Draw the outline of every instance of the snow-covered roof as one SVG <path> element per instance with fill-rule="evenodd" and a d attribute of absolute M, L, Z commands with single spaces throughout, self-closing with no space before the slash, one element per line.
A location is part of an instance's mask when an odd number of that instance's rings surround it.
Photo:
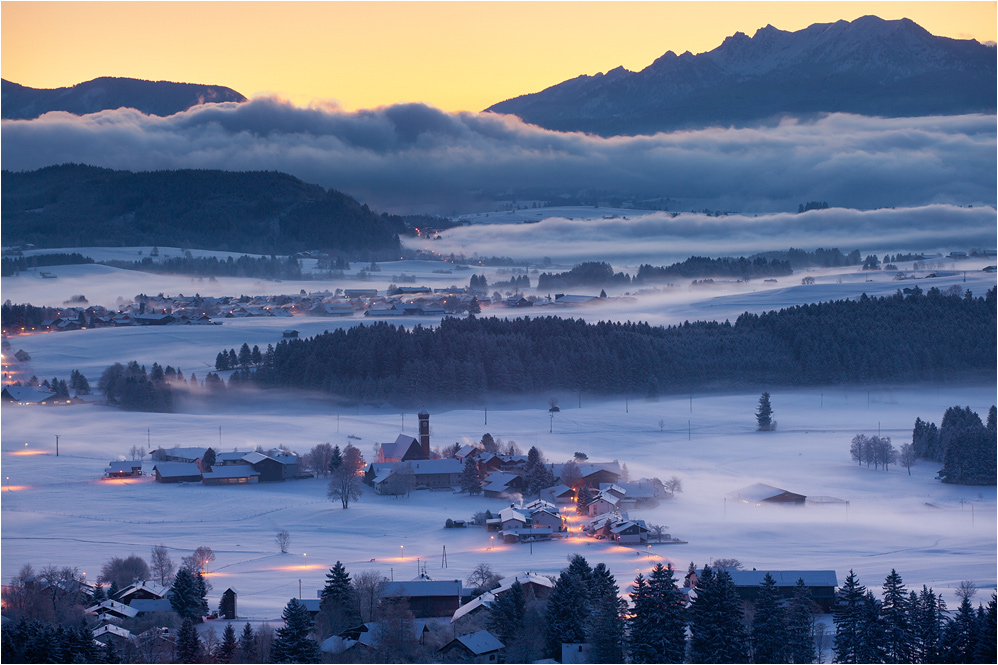
<path fill-rule="evenodd" d="M 495 595 L 500 595 L 511 588 L 514 583 L 519 581 L 521 585 L 530 584 L 535 584 L 553 589 L 554 584 L 550 579 L 542 575 L 530 572 L 525 572 L 511 577 L 507 577 L 500 580 L 499 587 L 491 591 Z"/>
<path fill-rule="evenodd" d="M 243 455 L 242 459 L 250 464 L 256 464 L 264 460 L 269 458 L 268 456 L 258 452 L 254 451 Z"/>
<path fill-rule="evenodd" d="M 130 473 L 137 468 L 141 469 L 142 463 L 139 461 L 111 461 L 106 470 L 109 473 Z"/>
<path fill-rule="evenodd" d="M 206 447 L 176 447 L 171 449 L 162 448 L 153 452 L 154 459 L 160 457 L 175 460 L 192 462 L 198 459 L 203 459 L 207 449 Z"/>
<path fill-rule="evenodd" d="M 106 634 L 113 634 L 128 640 L 133 639 L 133 634 L 126 629 L 114 624 L 107 624 L 92 630 L 92 636 L 96 638 Z"/>
<path fill-rule="evenodd" d="M 259 476 L 260 472 L 256 470 L 253 466 L 246 464 L 236 464 L 234 465 L 219 465 L 213 466 L 211 471 L 205 472 L 202 475 L 205 480 L 225 478 L 239 478 L 243 477 L 248 478 L 254 476 Z"/>
<path fill-rule="evenodd" d="M 807 587 L 837 587 L 837 576 L 835 570 L 753 570 L 749 571 L 728 569 L 727 571 L 731 576 L 732 580 L 736 586 L 757 586 L 762 583 L 764 577 L 768 573 L 773 577 L 778 587 L 792 587 L 796 585 L 798 579 L 803 579 Z"/>
<path fill-rule="evenodd" d="M 460 596 L 462 592 L 462 584 L 460 580 L 446 580 L 442 581 L 432 580 L 412 580 L 408 581 L 396 581 L 382 582 L 382 597 L 396 595 L 407 597 L 450 596 Z"/>
<path fill-rule="evenodd" d="M 119 593 L 119 599 L 124 599 L 134 594 L 139 591 L 145 591 L 159 598 L 165 598 L 169 591 L 170 587 L 162 585 L 151 580 L 147 580 L 134 583 Z"/>
<path fill-rule="evenodd" d="M 106 599 L 100 603 L 87 608 L 85 611 L 90 614 L 102 614 L 106 612 L 113 612 L 128 618 L 134 618 L 138 613 L 137 609 L 132 608 L 128 605 L 111 599 Z"/>
<path fill-rule="evenodd" d="M 489 608 L 495 600 L 495 595 L 491 592 L 487 591 L 465 604 L 459 607 L 452 616 L 450 623 L 453 623 L 470 613 L 482 607 Z"/>
<path fill-rule="evenodd" d="M 418 445 L 418 440 L 413 437 L 400 433 L 394 442 L 381 444 L 382 455 L 386 458 L 390 458 L 401 459 L 414 443 Z"/>
<path fill-rule="evenodd" d="M 57 397 L 56 393 L 44 389 L 36 386 L 4 386 L 2 392 L 8 395 L 15 402 L 23 404 L 30 403 L 37 403 Z"/>
<path fill-rule="evenodd" d="M 247 455 L 247 451 L 233 451 L 229 452 L 220 452 L 216 453 L 216 462 L 232 462 L 242 460 Z"/>
<path fill-rule="evenodd" d="M 764 501 L 783 494 L 796 494 L 787 490 L 761 483 L 754 484 L 737 490 L 728 495 L 747 502 L 755 502 Z"/>
<path fill-rule="evenodd" d="M 494 636 L 486 630 L 476 632 L 456 637 L 455 639 L 477 656 L 504 648 L 505 645 Z"/>
<path fill-rule="evenodd" d="M 511 482 L 518 478 L 519 474 L 497 471 L 489 474 L 486 478 L 483 490 L 493 492 L 501 492 L 506 490 Z"/>
<path fill-rule="evenodd" d="M 200 476 L 201 472 L 197 465 L 192 462 L 157 462 L 153 469 L 158 472 L 161 477 L 177 477 Z"/>
<path fill-rule="evenodd" d="M 129 606 L 138 613 L 165 612 L 169 612 L 173 610 L 170 600 L 166 598 L 159 598 L 155 599 L 136 599 L 132 600 Z"/>
<path fill-rule="evenodd" d="M 531 515 L 530 511 L 521 508 L 511 507 L 513 506 L 499 510 L 499 518 L 504 522 L 513 520 L 523 522 L 524 524 L 529 520 Z"/>

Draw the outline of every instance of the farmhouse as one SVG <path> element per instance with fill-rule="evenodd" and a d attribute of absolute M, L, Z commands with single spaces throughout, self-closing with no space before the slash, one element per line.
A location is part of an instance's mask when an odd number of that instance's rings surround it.
<path fill-rule="evenodd" d="M 157 482 L 164 483 L 196 482 L 200 482 L 202 478 L 199 465 L 192 462 L 158 462 L 153 468 Z"/>
<path fill-rule="evenodd" d="M 231 465 L 214 465 L 210 471 L 203 472 L 202 476 L 204 485 L 252 484 L 259 483 L 261 472 L 251 465 L 247 464 L 233 464 Z"/>
<path fill-rule="evenodd" d="M 727 495 L 745 503 L 760 505 L 763 503 L 789 505 L 803 505 L 807 497 L 786 490 L 761 483 L 757 483 L 731 493 Z"/>
<path fill-rule="evenodd" d="M 111 461 L 105 471 L 105 477 L 110 478 L 117 478 L 142 476 L 142 465 L 141 461 Z"/>
<path fill-rule="evenodd" d="M 22 405 L 40 405 L 51 406 L 59 404 L 67 404 L 71 402 L 68 397 L 60 396 L 55 393 L 36 386 L 5 386 L 0 392 L 0 396 L 4 401 Z"/>
<path fill-rule="evenodd" d="M 460 580 L 435 581 L 435 580 L 418 579 L 409 581 L 381 582 L 381 597 L 394 596 L 403 597 L 408 600 L 410 610 L 415 618 L 437 617 L 450 616 L 460 607 L 462 600 L 471 594 L 471 589 L 464 589 Z"/>
<path fill-rule="evenodd" d="M 411 486 L 417 488 L 435 488 L 454 487 L 460 484 L 460 477 L 463 470 L 463 465 L 460 460 L 449 458 L 441 459 L 427 459 L 408 462 L 397 462 L 375 463 L 370 464 L 365 474 L 365 481 L 373 487 L 378 494 L 389 494 L 396 493 L 397 487 L 392 478 L 400 473 L 411 473 Z"/>
<path fill-rule="evenodd" d="M 442 647 L 436 652 L 442 661 L 451 661 L 456 660 L 461 662 L 476 663 L 490 663 L 498 662 L 499 651 L 506 646 L 487 630 L 462 635 L 457 637 Z"/>

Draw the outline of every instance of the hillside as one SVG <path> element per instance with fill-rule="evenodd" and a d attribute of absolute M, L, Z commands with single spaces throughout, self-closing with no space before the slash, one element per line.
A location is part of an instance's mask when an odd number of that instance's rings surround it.
<path fill-rule="evenodd" d="M 908 19 L 887 21 L 871 15 L 851 21 L 812 25 L 794 33 L 767 26 L 751 37 L 738 32 L 712 51 L 697 54 L 668 52 L 637 73 L 620 67 L 594 76 L 580 76 L 535 93 L 493 104 L 487 111 L 516 115 L 526 121 L 552 130 L 589 132 L 601 135 L 633 135 L 685 128 L 750 124 L 786 115 L 805 116 L 818 113 L 841 112 L 892 117 L 996 112 L 996 49 L 973 41 L 934 36 Z"/>
<path fill-rule="evenodd" d="M 346 194 L 305 183 L 292 176 L 276 172 L 236 172 L 201 170 L 152 171 L 135 173 L 80 165 L 61 165 L 30 172 L 3 172 L 1 215 L 5 245 L 31 243 L 39 247 L 138 246 L 162 245 L 268 254 L 320 248 L 358 256 L 369 252 L 395 254 L 399 249 L 400 220 L 378 215 Z"/>
<path fill-rule="evenodd" d="M 124 107 L 133 108 L 149 115 L 169 116 L 200 104 L 216 102 L 244 102 L 247 98 L 232 89 L 222 86 L 110 77 L 101 77 L 69 87 L 50 89 L 31 88 L 6 80 L 0 81 L 0 96 L 3 119 L 31 119 L 51 111 L 63 111 L 79 115 Z"/>

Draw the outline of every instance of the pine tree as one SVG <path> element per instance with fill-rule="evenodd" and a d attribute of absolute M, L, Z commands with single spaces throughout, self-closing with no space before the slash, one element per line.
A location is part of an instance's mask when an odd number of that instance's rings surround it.
<path fill-rule="evenodd" d="M 770 431 L 775 428 L 775 424 L 772 419 L 773 412 L 770 401 L 770 396 L 768 392 L 763 392 L 759 399 L 758 405 L 758 409 L 756 413 L 757 423 L 757 430 L 762 431 Z"/>
<path fill-rule="evenodd" d="M 787 608 L 787 651 L 790 662 L 797 663 L 813 663 L 816 657 L 814 639 L 815 639 L 814 628 L 815 621 L 814 614 L 814 606 L 809 589 L 800 577 L 795 586 L 792 598 Z"/>
<path fill-rule="evenodd" d="M 639 651 L 645 654 L 643 662 L 668 663 L 680 663 L 684 661 L 686 643 L 685 598 L 678 587 L 671 564 L 666 567 L 659 563 L 652 569 L 645 592 L 646 598 L 641 601 L 641 610 L 635 600 L 634 617 L 640 621 L 640 634 L 635 638 L 642 643 Z M 632 638 L 636 637 L 632 628 Z"/>
<path fill-rule="evenodd" d="M 852 663 L 863 662 L 859 656 L 862 649 L 860 644 L 864 615 L 864 597 L 867 589 L 860 584 L 854 572 L 850 570 L 845 582 L 837 591 L 833 613 L 836 628 L 833 663 Z"/>
<path fill-rule="evenodd" d="M 201 662 L 201 643 L 193 621 L 190 617 L 185 617 L 177 635 L 176 652 L 177 663 L 196 663 Z"/>
<path fill-rule="evenodd" d="M 507 646 L 519 637 L 523 629 L 523 623 L 526 610 L 526 595 L 522 585 L 517 579 L 508 590 L 497 596 L 491 606 L 487 622 L 487 629 Z"/>
<path fill-rule="evenodd" d="M 763 578 L 755 604 L 755 612 L 752 623 L 751 638 L 754 663 L 782 663 L 788 661 L 788 653 L 789 635 L 783 609 L 780 603 L 780 595 L 774 578 L 767 572 Z"/>
<path fill-rule="evenodd" d="M 580 577 L 566 571 L 562 571 L 549 596 L 546 607 L 545 640 L 548 656 L 557 659 L 561 658 L 561 643 L 583 643 L 585 639 L 585 623 L 588 617 L 587 602 L 582 602 L 587 596 L 586 588 Z"/>
<path fill-rule="evenodd" d="M 216 454 L 212 447 L 206 449 L 204 456 L 202 460 L 202 467 L 205 469 L 210 469 L 215 464 L 216 460 Z"/>
<path fill-rule="evenodd" d="M 215 659 L 220 663 L 231 663 L 236 654 L 237 645 L 237 640 L 233 626 L 231 622 L 228 622 L 224 630 L 222 640 L 215 652 Z"/>
<path fill-rule="evenodd" d="M 320 610 L 320 618 L 316 622 L 316 631 L 319 637 L 324 639 L 330 635 L 338 633 L 347 628 L 358 625 L 360 621 L 360 612 L 359 601 L 356 591 L 351 582 L 349 574 L 341 562 L 337 561 L 327 574 L 325 585 L 321 593 Z"/>
<path fill-rule="evenodd" d="M 102 584 L 97 583 L 94 588 L 92 595 L 92 601 L 96 604 L 101 602 L 107 599 L 107 596 Z"/>
<path fill-rule="evenodd" d="M 884 582 L 881 609 L 886 639 L 885 647 L 886 651 L 885 658 L 887 663 L 904 663 L 911 662 L 913 655 L 912 651 L 913 633 L 911 622 L 912 611 L 907 596 L 907 591 L 899 574 L 893 569 Z"/>
<path fill-rule="evenodd" d="M 695 663 L 727 663 L 748 661 L 741 602 L 729 573 L 724 570 L 714 571 L 705 566 L 696 586 L 696 597 L 690 608 L 690 660 Z"/>
<path fill-rule="evenodd" d="M 256 636 L 250 623 L 246 622 L 239 638 L 238 647 L 238 652 L 239 662 L 248 663 L 253 663 L 258 661 L 256 642 Z"/>
<path fill-rule="evenodd" d="M 475 496 L 481 494 L 482 490 L 482 481 L 478 469 L 478 465 L 474 458 L 469 456 L 465 460 L 463 469 L 460 480 L 460 484 L 462 491 L 466 491 L 470 495 Z"/>
<path fill-rule="evenodd" d="M 861 615 L 860 634 L 857 644 L 857 658 L 860 662 L 869 663 L 884 663 L 887 651 L 886 645 L 887 639 L 884 622 L 881 613 L 881 605 L 868 589 L 863 599 Z"/>
<path fill-rule="evenodd" d="M 109 639 L 105 646 L 102 656 L 102 662 L 104 663 L 113 664 L 120 663 L 120 657 L 114 644 L 114 639 Z M 187 661 L 177 661 L 180 662 L 189 662 Z M 197 661 L 188 661 L 192 663 Z"/>
<path fill-rule="evenodd" d="M 973 663 L 976 649 L 977 633 L 977 619 L 968 597 L 964 597 L 955 616 L 951 617 L 947 623 L 943 632 L 941 658 L 944 662 L 955 663 Z"/>
<path fill-rule="evenodd" d="M 649 589 L 642 574 L 638 572 L 629 594 L 632 604 L 631 616 L 628 622 L 629 635 L 628 646 L 630 662 L 639 664 L 664 662 L 658 655 L 657 644 L 655 634 L 659 624 L 650 596 Z"/>
<path fill-rule="evenodd" d="M 293 597 L 284 609 L 282 615 L 285 625 L 277 630 L 271 647 L 270 660 L 275 663 L 318 663 L 320 654 L 318 644 L 310 638 L 311 620 L 305 606 Z"/>
<path fill-rule="evenodd" d="M 190 619 L 199 623 L 204 613 L 206 603 L 202 594 L 203 578 L 200 583 L 185 567 L 177 572 L 170 597 L 170 602 L 173 609 L 182 619 Z"/>
<path fill-rule="evenodd" d="M 332 452 L 330 459 L 329 466 L 329 471 L 334 472 L 342 465 L 343 459 L 342 454 L 338 445 L 335 445 Z"/>
<path fill-rule="evenodd" d="M 604 563 L 600 562 L 592 570 L 589 587 L 590 615 L 587 621 L 587 640 L 592 646 L 591 658 L 597 663 L 616 663 L 623 662 L 623 652 L 626 604 L 619 597 L 619 589 L 613 576 Z M 585 561 L 580 555 L 579 559 Z"/>

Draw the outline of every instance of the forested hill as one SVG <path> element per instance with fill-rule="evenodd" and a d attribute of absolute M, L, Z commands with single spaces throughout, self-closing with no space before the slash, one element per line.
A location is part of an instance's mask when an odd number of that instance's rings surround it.
<path fill-rule="evenodd" d="M 2 117 L 6 119 L 32 119 L 51 111 L 63 111 L 79 115 L 124 107 L 133 108 L 150 115 L 167 116 L 186 110 L 196 105 L 213 102 L 245 102 L 246 98 L 242 94 L 223 86 L 111 77 L 100 77 L 68 87 L 49 89 L 33 88 L 5 80 L 0 81 L 0 93 L 2 97 Z"/>
<path fill-rule="evenodd" d="M 608 395 L 651 395 L 692 390 L 894 382 L 976 377 L 993 379 L 996 362 L 995 289 L 982 298 L 947 296 L 934 289 L 912 294 L 805 305 L 759 315 L 744 313 L 733 323 L 697 322 L 668 327 L 629 323 L 596 323 L 553 317 L 503 319 L 445 319 L 438 328 L 416 327 L 410 330 L 384 323 L 341 329 L 304 340 L 281 341 L 254 377 L 262 385 L 320 390 L 367 401 L 390 401 L 398 404 L 435 399 L 475 400 L 482 397 L 566 390 Z"/>
<path fill-rule="evenodd" d="M 304 182 L 292 176 L 277 172 L 234 172 L 211 170 L 188 170 L 133 172 L 70 164 L 23 172 L 2 172 L 2 220 L 5 244 L 31 243 L 41 247 L 127 246 L 162 245 L 268 254 L 313 249 L 337 250 L 350 254 L 395 255 L 400 247 L 398 235 L 405 228 L 399 218 L 376 214 L 346 194 Z"/>

